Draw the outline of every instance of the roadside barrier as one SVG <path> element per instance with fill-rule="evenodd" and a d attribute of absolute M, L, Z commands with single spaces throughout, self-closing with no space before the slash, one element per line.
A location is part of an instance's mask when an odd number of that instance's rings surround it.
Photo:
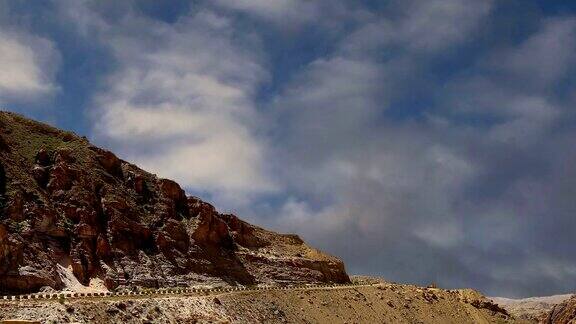
<path fill-rule="evenodd" d="M 136 296 L 159 296 L 166 295 L 170 296 L 187 295 L 195 294 L 196 295 L 203 295 L 234 292 L 241 291 L 245 292 L 256 291 L 270 291 L 293 290 L 319 289 L 330 288 L 341 288 L 363 286 L 373 286 L 374 284 L 351 283 L 349 284 L 310 284 L 279 286 L 257 286 L 219 287 L 211 288 L 201 287 L 148 289 L 136 292 L 132 291 L 124 292 L 89 292 L 85 293 L 81 292 L 40 293 L 17 295 L 0 296 L 0 302 L 10 302 L 32 300 L 51 300 L 56 301 L 80 299 L 100 299 L 114 297 L 130 298 Z"/>

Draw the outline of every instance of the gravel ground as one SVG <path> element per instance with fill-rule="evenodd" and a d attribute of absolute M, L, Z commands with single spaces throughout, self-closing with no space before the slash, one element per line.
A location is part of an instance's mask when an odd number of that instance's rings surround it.
<path fill-rule="evenodd" d="M 277 291 L 253 291 L 213 294 L 206 296 L 191 296 L 156 298 L 126 299 L 117 297 L 101 300 L 73 300 L 62 303 L 55 301 L 21 301 L 13 303 L 0 303 L 0 319 L 14 319 L 37 320 L 43 323 L 264 323 L 442 323 L 527 323 L 515 320 L 501 311 L 477 293 L 470 290 L 454 291 L 420 288 L 415 286 L 381 283 L 370 286 L 312 289 L 300 289 Z"/>

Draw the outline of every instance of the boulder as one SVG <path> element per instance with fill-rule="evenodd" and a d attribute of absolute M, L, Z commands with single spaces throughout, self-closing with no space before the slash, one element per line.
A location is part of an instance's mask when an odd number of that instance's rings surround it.
<path fill-rule="evenodd" d="M 120 159 L 115 155 L 111 152 L 105 150 L 95 149 L 100 153 L 97 155 L 97 159 L 102 167 L 111 175 L 118 177 L 122 177 L 122 164 Z"/>
<path fill-rule="evenodd" d="M 129 186 L 138 194 L 142 196 L 148 196 L 150 192 L 147 186 L 145 177 L 143 175 L 130 172 L 128 176 L 126 181 Z"/>
<path fill-rule="evenodd" d="M 203 201 L 196 197 L 187 197 L 187 204 L 189 211 L 190 216 L 192 217 L 196 217 L 202 214 L 215 214 L 217 213 L 215 207 L 210 204 Z"/>
<path fill-rule="evenodd" d="M 228 227 L 225 221 L 220 218 L 217 213 L 205 212 L 200 212 L 198 216 L 199 223 L 193 231 L 192 237 L 197 243 L 205 245 L 214 245 L 223 247 L 227 249 L 233 249 L 234 243 Z"/>
<path fill-rule="evenodd" d="M 41 166 L 47 166 L 51 164 L 50 157 L 49 153 L 48 152 L 45 148 L 41 148 L 37 153 L 35 158 L 35 162 Z"/>
<path fill-rule="evenodd" d="M 37 184 L 42 188 L 46 188 L 48 182 L 49 176 L 49 171 L 47 167 L 44 167 L 39 165 L 35 165 L 32 169 L 31 172 L 32 176 L 36 181 Z"/>
<path fill-rule="evenodd" d="M 236 215 L 227 214 L 223 215 L 220 215 L 220 218 L 225 221 L 228 226 L 230 230 L 230 233 L 235 243 L 247 248 L 254 248 L 263 247 L 267 245 L 267 243 L 256 236 L 254 227 L 247 223 L 239 219 Z"/>
<path fill-rule="evenodd" d="M 159 183 L 160 185 L 160 190 L 163 196 L 171 200 L 175 201 L 179 201 L 186 200 L 186 196 L 184 191 L 180 186 L 180 185 L 173 181 L 168 179 L 160 179 Z"/>

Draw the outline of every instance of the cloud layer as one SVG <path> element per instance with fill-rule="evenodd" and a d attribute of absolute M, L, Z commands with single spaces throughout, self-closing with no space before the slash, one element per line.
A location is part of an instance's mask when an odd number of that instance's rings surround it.
<path fill-rule="evenodd" d="M 351 272 L 381 275 L 391 280 L 425 284 L 435 282 L 444 287 L 473 287 L 491 295 L 524 296 L 569 292 L 576 289 L 576 258 L 572 252 L 576 189 L 575 94 L 576 13 L 567 11 L 555 16 L 522 4 L 469 0 L 389 1 L 263 1 L 257 0 L 192 2 L 177 12 L 160 3 L 152 11 L 144 1 L 61 1 L 54 1 L 48 10 L 59 19 L 75 26 L 72 36 L 98 50 L 100 62 L 109 62 L 109 69 L 98 74 L 87 104 L 83 107 L 93 139 L 145 168 L 181 182 L 189 193 L 200 195 L 252 221 L 282 231 L 298 232 L 318 247 L 343 257 Z M 9 73 L 0 77 L 0 100 L 22 100 L 55 92 L 58 47 L 64 45 L 57 29 L 36 33 L 33 28 L 7 22 L 11 29 L 0 33 L 0 64 L 9 66 Z M 80 78 L 71 59 L 64 54 L 61 74 L 70 78 Z"/>
<path fill-rule="evenodd" d="M 171 25 L 128 13 L 121 23 L 111 28 L 98 29 L 118 63 L 118 69 L 105 80 L 105 89 L 96 95 L 93 114 L 96 123 L 94 131 L 97 137 L 124 152 L 125 157 L 152 171 L 178 180 L 192 190 L 207 192 L 234 200 L 244 200 L 252 194 L 273 190 L 274 186 L 266 171 L 266 142 L 256 136 L 258 129 L 258 117 L 254 100 L 254 96 L 260 83 L 267 78 L 267 73 L 262 67 L 258 53 L 249 47 L 257 48 L 259 43 L 248 35 L 242 35 L 235 32 L 228 19 L 208 11 L 201 11 L 181 17 L 178 22 Z M 146 30 L 146 36 L 142 37 L 139 30 Z"/>
<path fill-rule="evenodd" d="M 0 103 L 5 102 L 28 102 L 36 100 L 40 97 L 49 95 L 57 89 L 54 83 L 54 75 L 55 67 L 58 63 L 58 54 L 53 44 L 50 40 L 32 35 L 28 33 L 18 30 L 4 30 L 0 32 L 0 66 L 2 66 L 2 72 L 0 75 Z"/>

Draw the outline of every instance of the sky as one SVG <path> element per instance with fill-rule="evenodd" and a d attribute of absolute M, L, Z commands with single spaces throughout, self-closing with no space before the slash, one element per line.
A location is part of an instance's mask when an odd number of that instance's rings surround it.
<path fill-rule="evenodd" d="M 170 1 L 56 0 L 36 1 L 0 0 L 0 107 L 75 132 L 158 175 L 178 181 L 188 192 L 214 203 L 221 212 L 232 212 L 249 221 L 278 231 L 297 233 L 312 245 L 342 258 L 351 274 L 378 275 L 392 281 L 453 288 L 472 287 L 492 296 L 520 297 L 574 292 L 576 288 L 576 101 L 576 3 L 572 1 L 500 0 L 242 0 Z"/>

